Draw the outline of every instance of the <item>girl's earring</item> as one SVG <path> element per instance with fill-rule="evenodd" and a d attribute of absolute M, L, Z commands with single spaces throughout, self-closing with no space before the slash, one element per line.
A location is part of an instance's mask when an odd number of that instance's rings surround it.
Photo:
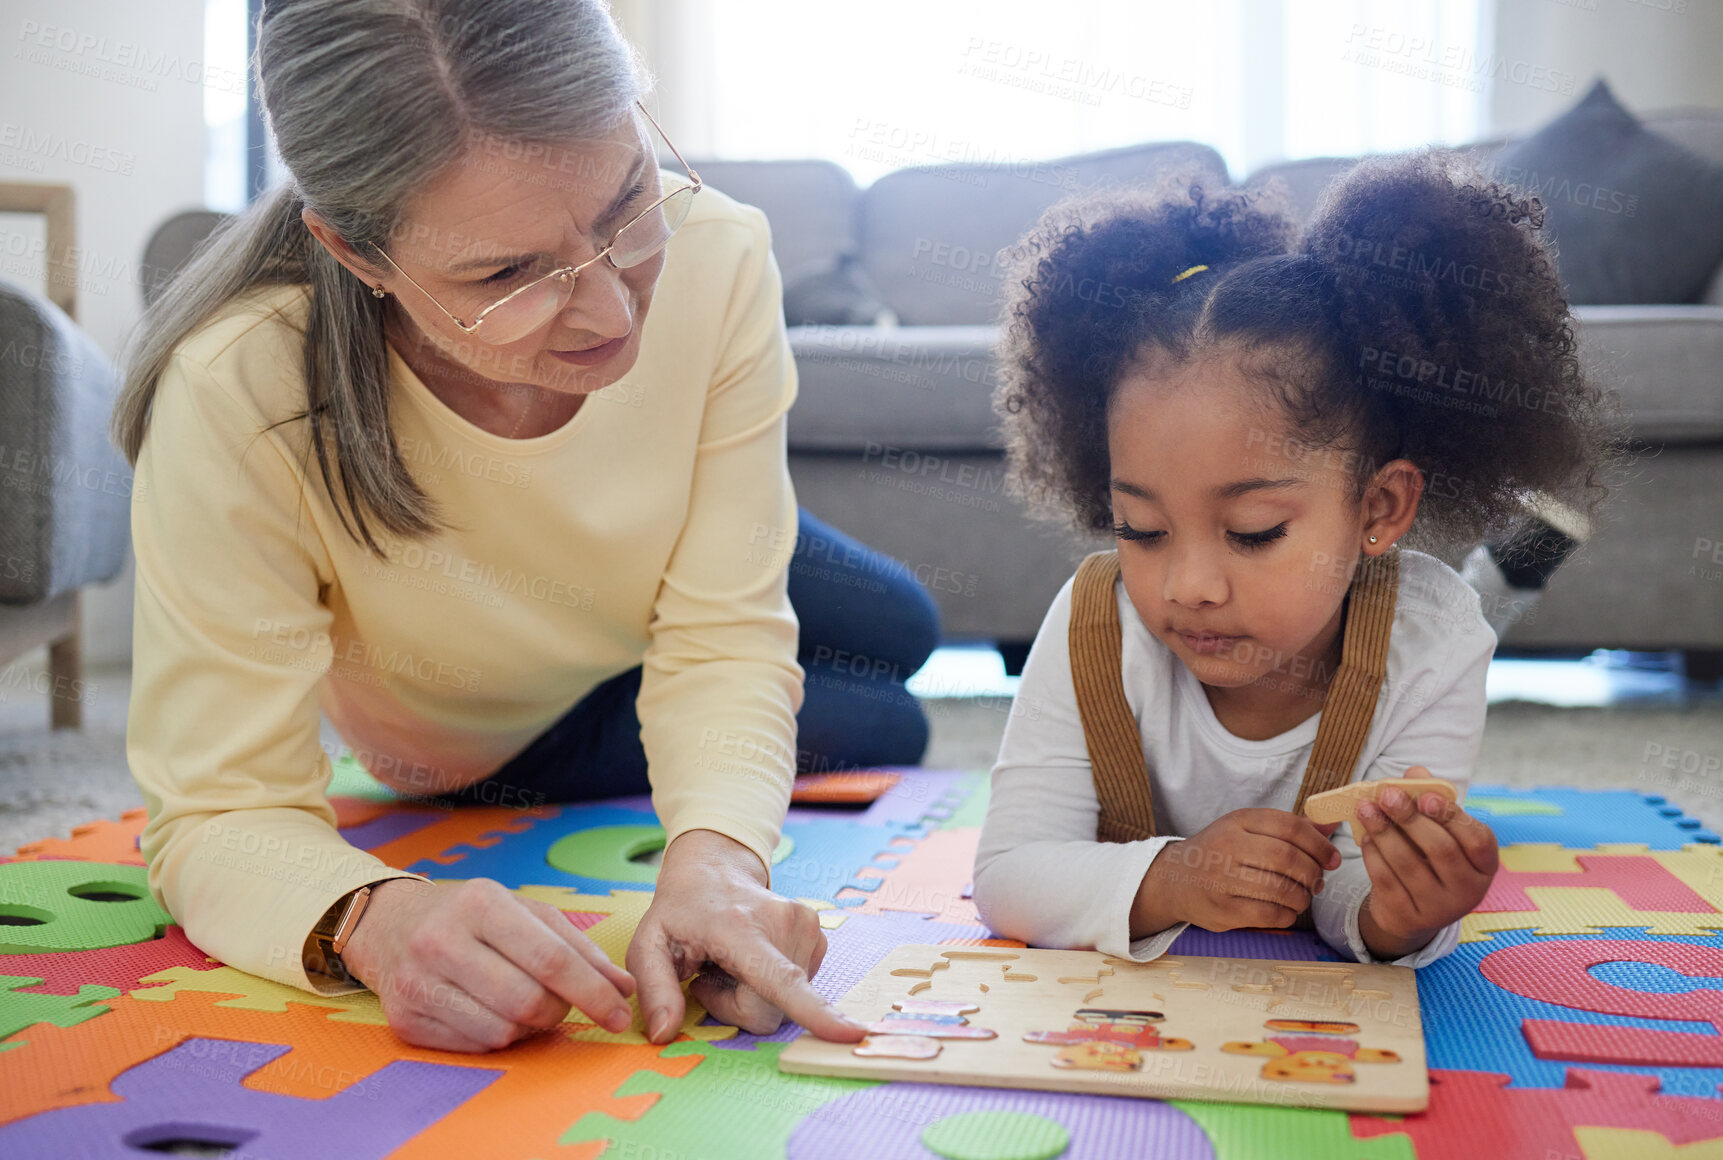
<path fill-rule="evenodd" d="M 1367 541 L 1371 544 L 1376 544 L 1378 541 L 1378 537 L 1374 535 L 1370 535 Z"/>
<path fill-rule="evenodd" d="M 380 299 L 385 297 L 385 292 L 382 287 L 379 285 L 372 288 L 372 293 L 374 297 Z"/>

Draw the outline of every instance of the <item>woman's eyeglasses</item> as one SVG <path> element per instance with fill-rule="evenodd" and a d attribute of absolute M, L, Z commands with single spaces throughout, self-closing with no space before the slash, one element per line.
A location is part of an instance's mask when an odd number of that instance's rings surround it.
<path fill-rule="evenodd" d="M 682 157 L 644 106 L 636 102 L 691 179 L 691 184 L 680 184 L 615 231 L 609 244 L 592 257 L 577 265 L 559 267 L 512 291 L 480 310 L 469 324 L 448 310 L 395 263 L 381 247 L 372 245 L 399 274 L 418 289 L 463 332 L 491 345 L 502 345 L 519 340 L 546 323 L 567 304 L 580 271 L 602 259 L 621 270 L 641 264 L 662 250 L 688 215 L 694 195 L 704 186 L 698 174 Z"/>

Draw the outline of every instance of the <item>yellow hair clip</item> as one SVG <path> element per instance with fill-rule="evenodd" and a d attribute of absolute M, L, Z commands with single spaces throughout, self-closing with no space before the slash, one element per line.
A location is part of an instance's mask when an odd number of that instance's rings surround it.
<path fill-rule="evenodd" d="M 1196 265 L 1187 269 L 1172 279 L 1170 283 L 1176 283 L 1196 273 L 1209 269 L 1209 265 Z"/>

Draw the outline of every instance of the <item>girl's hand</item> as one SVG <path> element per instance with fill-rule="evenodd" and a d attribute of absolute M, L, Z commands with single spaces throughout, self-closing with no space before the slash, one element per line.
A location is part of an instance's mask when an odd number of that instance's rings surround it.
<path fill-rule="evenodd" d="M 481 878 L 459 883 L 426 884 L 410 879 L 391 879 L 373 886 L 369 903 L 341 958 L 351 974 L 378 994 L 391 1029 L 409 1044 L 442 1050 L 480 1052 L 501 1048 L 521 1038 L 559 1025 L 574 1006 L 598 1024 L 617 1031 L 627 1027 L 632 1015 L 626 998 L 634 992 L 634 981 L 551 904 L 517 896 L 495 880 Z"/>
<path fill-rule="evenodd" d="M 1372 886 L 1360 914 L 1360 932 L 1372 953 L 1380 958 L 1398 958 L 1426 945 L 1438 931 L 1469 912 L 1485 897 L 1498 866 L 1498 846 L 1493 831 L 1438 794 L 1426 793 L 1417 801 L 1390 785 L 1379 791 L 1375 802 L 1359 802 L 1353 828 Z M 1404 773 L 1409 777 L 1431 777 L 1429 770 L 1415 765 Z"/>
<path fill-rule="evenodd" d="M 735 840 L 710 830 L 690 830 L 680 835 L 664 852 L 653 901 L 639 924 L 626 956 L 629 968 L 640 987 L 639 1003 L 650 1042 L 666 1043 L 678 1032 L 686 1013 L 680 981 L 698 973 L 689 991 L 714 1017 L 759 1035 L 775 1033 L 786 1014 L 820 1039 L 854 1043 L 866 1033 L 864 1027 L 845 1018 L 810 986 L 809 980 L 818 970 L 826 950 L 826 939 L 813 909 L 769 891 L 765 867 L 753 852 Z M 710 962 L 722 970 L 701 969 Z"/>
<path fill-rule="evenodd" d="M 1342 857 L 1327 837 L 1338 823 L 1321 827 L 1301 816 L 1268 807 L 1231 811 L 1191 837 L 1167 844 L 1154 860 L 1139 889 L 1132 915 L 1132 938 L 1144 937 L 1184 920 L 1214 932 L 1244 927 L 1288 927 L 1310 904 L 1311 898 L 1322 889 L 1324 871 L 1338 868 Z"/>

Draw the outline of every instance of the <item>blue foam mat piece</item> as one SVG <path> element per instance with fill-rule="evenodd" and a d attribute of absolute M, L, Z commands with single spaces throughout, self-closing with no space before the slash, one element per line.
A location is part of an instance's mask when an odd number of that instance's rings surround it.
<path fill-rule="evenodd" d="M 1659 795 L 1646 795 L 1630 790 L 1583 790 L 1547 787 L 1531 789 L 1474 784 L 1468 791 L 1468 809 L 1493 829 L 1500 844 L 1552 843 L 1571 848 L 1589 848 L 1608 843 L 1641 843 L 1652 849 L 1677 849 L 1693 843 L 1716 844 L 1723 840 Z M 1474 809 L 1470 804 L 1473 797 L 1491 797 L 1543 803 L 1560 808 L 1561 814 L 1496 814 L 1481 804 Z"/>
<path fill-rule="evenodd" d="M 1483 941 L 1460 944 L 1453 953 L 1417 971 L 1418 992 L 1430 1068 L 1504 1073 L 1515 1087 L 1561 1088 L 1570 1067 L 1658 1076 L 1665 1094 L 1718 1098 L 1723 1068 L 1649 1067 L 1540 1060 L 1533 1055 L 1520 1027 L 1524 1019 L 1545 1019 L 1584 1024 L 1643 1028 L 1710 1035 L 1719 1034 L 1710 1023 L 1645 1019 L 1595 1013 L 1527 999 L 1494 984 L 1480 972 L 1479 964 L 1490 952 L 1529 943 L 1618 939 L 1649 943 L 1681 943 L 1718 947 L 1723 941 L 1711 936 L 1648 936 L 1643 928 L 1612 928 L 1599 935 L 1538 937 L 1527 931 L 1500 931 Z M 1640 974 L 1621 969 L 1607 980 L 1619 986 L 1630 986 Z"/>

